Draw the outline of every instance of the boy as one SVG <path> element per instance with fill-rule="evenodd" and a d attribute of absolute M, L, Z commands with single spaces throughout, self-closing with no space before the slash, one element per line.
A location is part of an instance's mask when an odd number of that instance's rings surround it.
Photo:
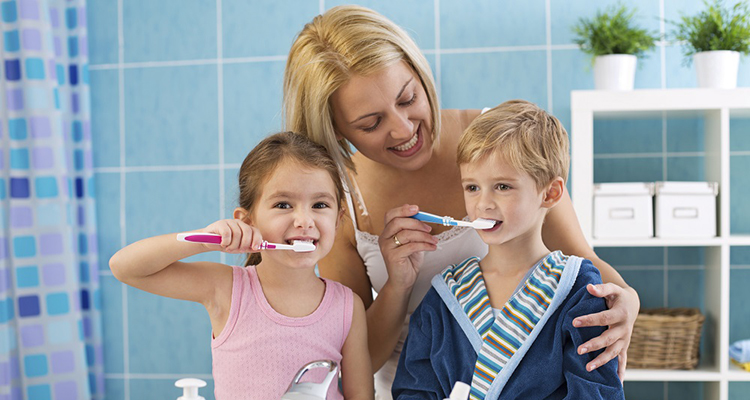
<path fill-rule="evenodd" d="M 482 260 L 472 257 L 456 265 L 451 265 L 432 280 L 432 287 L 412 316 L 392 390 L 394 399 L 445 399 L 457 380 L 471 385 L 471 399 L 561 399 L 624 399 L 623 388 L 617 374 L 617 361 L 613 360 L 592 372 L 587 372 L 585 366 L 596 354 L 577 355 L 576 348 L 601 333 L 603 328 L 573 328 L 572 321 L 575 317 L 605 310 L 605 300 L 589 295 L 586 285 L 601 283 L 600 274 L 590 261 L 547 249 L 541 235 L 545 214 L 562 199 L 569 162 L 567 133 L 557 119 L 529 102 L 517 100 L 504 103 L 476 118 L 467 129 L 459 142 L 457 160 L 460 168 L 468 219 L 484 218 L 496 221 L 494 228 L 477 231 L 490 250 Z"/>

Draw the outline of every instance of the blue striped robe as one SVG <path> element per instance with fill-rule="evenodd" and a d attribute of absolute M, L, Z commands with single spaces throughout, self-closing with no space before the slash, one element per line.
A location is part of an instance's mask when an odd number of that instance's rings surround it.
<path fill-rule="evenodd" d="M 567 261 L 552 301 L 532 331 L 491 382 L 485 399 L 624 399 L 623 389 L 617 374 L 617 359 L 591 372 L 586 371 L 584 366 L 600 352 L 578 355 L 576 350 L 580 345 L 602 333 L 604 327 L 574 328 L 571 321 L 576 317 L 606 310 L 604 300 L 590 295 L 585 285 L 601 283 L 600 274 L 590 261 L 571 256 Z M 432 287 L 411 317 L 408 336 L 403 348 L 392 390 L 394 399 L 401 400 L 421 399 L 442 400 L 448 398 L 455 381 L 461 381 L 471 385 L 483 341 L 482 336 L 469 316 L 451 287 L 457 284 L 445 272 L 432 280 Z M 469 261 L 449 267 L 447 272 Z"/>

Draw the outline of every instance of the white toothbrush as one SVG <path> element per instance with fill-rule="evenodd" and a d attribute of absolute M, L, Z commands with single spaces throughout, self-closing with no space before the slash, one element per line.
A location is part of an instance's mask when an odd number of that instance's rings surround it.
<path fill-rule="evenodd" d="M 309 252 L 314 251 L 317 247 L 313 244 L 314 243 L 294 240 L 292 245 L 286 244 L 281 244 L 264 241 L 261 243 L 260 250 L 291 250 L 297 252 Z M 177 241 L 201 243 L 220 244 L 221 242 L 221 235 L 210 233 L 203 233 L 188 232 L 177 234 Z"/>
<path fill-rule="evenodd" d="M 457 220 L 447 216 L 442 217 L 425 212 L 418 212 L 417 214 L 410 217 L 425 222 L 440 224 L 447 226 L 460 226 L 469 227 L 480 230 L 493 228 L 496 224 L 497 221 L 480 218 L 473 221 L 469 221 Z"/>

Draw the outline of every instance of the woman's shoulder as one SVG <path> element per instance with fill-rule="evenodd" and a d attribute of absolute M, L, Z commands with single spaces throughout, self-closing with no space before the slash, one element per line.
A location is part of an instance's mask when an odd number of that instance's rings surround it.
<path fill-rule="evenodd" d="M 441 120 L 444 125 L 457 126 L 462 130 L 466 128 L 475 118 L 481 114 L 481 109 L 443 109 L 441 112 Z"/>

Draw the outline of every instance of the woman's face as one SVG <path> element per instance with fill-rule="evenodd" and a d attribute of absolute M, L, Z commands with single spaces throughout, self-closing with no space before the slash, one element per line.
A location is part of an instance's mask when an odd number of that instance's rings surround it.
<path fill-rule="evenodd" d="M 332 95 L 332 101 L 334 124 L 339 135 L 351 142 L 358 151 L 371 160 L 400 169 L 415 170 L 422 168 L 431 158 L 433 141 L 432 132 L 432 117 L 428 99 L 417 74 L 405 62 L 401 61 L 393 64 L 376 73 L 367 76 L 355 75 Z"/>

